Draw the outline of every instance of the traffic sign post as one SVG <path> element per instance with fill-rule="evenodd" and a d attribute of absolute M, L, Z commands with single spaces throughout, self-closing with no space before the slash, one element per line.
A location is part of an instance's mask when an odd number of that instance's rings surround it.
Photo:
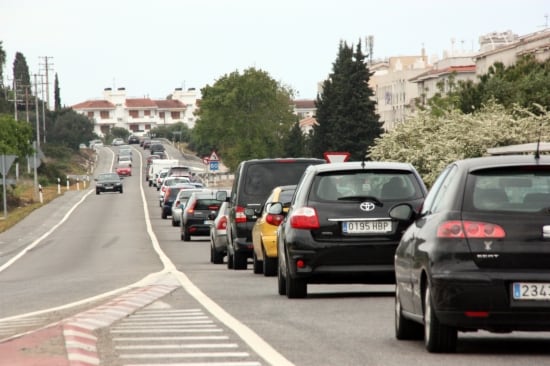
<path fill-rule="evenodd" d="M 214 172 L 219 170 L 219 159 L 215 151 L 212 151 L 211 155 L 207 159 L 209 167 L 209 171 Z"/>

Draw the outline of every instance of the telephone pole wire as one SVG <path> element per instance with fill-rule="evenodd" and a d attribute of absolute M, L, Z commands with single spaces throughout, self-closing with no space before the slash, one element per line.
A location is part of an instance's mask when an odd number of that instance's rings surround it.
<path fill-rule="evenodd" d="M 39 58 L 44 60 L 44 62 L 39 64 L 41 67 L 42 65 L 44 69 L 43 69 L 46 80 L 45 82 L 46 86 L 46 97 L 47 109 L 50 110 L 49 81 L 49 72 L 54 64 L 49 62 L 50 59 L 54 58 L 50 56 L 39 56 Z"/>

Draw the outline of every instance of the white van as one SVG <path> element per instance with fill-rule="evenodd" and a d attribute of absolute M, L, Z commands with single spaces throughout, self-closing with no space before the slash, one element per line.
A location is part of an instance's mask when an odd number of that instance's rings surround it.
<path fill-rule="evenodd" d="M 156 186 L 156 180 L 160 171 L 164 168 L 168 168 L 179 165 L 179 160 L 173 159 L 156 159 L 152 161 L 152 162 L 149 168 L 148 176 L 149 178 L 149 186 Z"/>

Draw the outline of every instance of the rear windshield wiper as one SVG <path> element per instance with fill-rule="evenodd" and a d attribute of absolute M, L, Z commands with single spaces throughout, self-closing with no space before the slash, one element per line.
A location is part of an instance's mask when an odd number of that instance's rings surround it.
<path fill-rule="evenodd" d="M 372 201 L 378 205 L 381 206 L 383 205 L 381 201 L 376 197 L 375 196 L 361 195 L 355 195 L 353 196 L 343 196 L 338 198 L 338 200 L 342 200 L 359 201 L 368 200 Z"/>

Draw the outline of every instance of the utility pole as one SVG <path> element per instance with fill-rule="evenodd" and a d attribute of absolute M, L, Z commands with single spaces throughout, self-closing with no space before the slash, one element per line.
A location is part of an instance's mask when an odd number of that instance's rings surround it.
<path fill-rule="evenodd" d="M 43 133 L 43 142 L 46 143 L 46 122 L 45 111 L 44 92 L 44 88 L 43 75 L 39 75 L 41 76 L 41 83 L 42 89 L 41 87 L 42 103 L 42 115 Z M 46 88 L 47 90 L 47 86 L 46 84 Z"/>
<path fill-rule="evenodd" d="M 51 69 L 52 63 L 49 63 L 49 59 L 51 59 L 54 57 L 46 56 L 40 56 L 39 58 L 43 59 L 44 61 L 45 62 L 38 64 L 43 67 L 44 72 L 45 70 L 46 86 L 46 98 L 47 106 L 48 110 L 50 110 L 49 83 L 49 72 Z"/>
<path fill-rule="evenodd" d="M 37 136 L 36 139 L 38 148 L 40 145 L 40 135 L 39 120 L 38 99 L 37 94 L 38 96 L 37 85 L 38 87 L 37 78 L 38 74 L 34 74 L 34 84 L 35 104 L 36 124 L 36 132 Z"/>

